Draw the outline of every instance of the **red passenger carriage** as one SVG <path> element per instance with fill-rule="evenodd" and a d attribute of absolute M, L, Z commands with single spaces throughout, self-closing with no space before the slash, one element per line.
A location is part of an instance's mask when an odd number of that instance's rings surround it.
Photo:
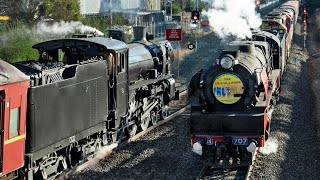
<path fill-rule="evenodd" d="M 1 132 L 0 147 L 0 159 L 2 163 L 0 169 L 3 176 L 17 176 L 17 170 L 23 166 L 24 166 L 24 154 L 25 150 L 26 128 L 26 113 L 27 91 L 29 84 L 29 78 L 20 71 L 13 66 L 6 62 L 0 60 L 0 120 Z"/>

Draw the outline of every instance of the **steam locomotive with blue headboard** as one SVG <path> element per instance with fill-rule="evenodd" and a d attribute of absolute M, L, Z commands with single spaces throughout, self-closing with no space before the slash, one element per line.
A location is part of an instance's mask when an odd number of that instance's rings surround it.
<path fill-rule="evenodd" d="M 264 147 L 266 141 L 270 136 L 271 114 L 276 103 L 279 99 L 279 95 L 281 88 L 281 78 L 285 72 L 287 60 L 290 54 L 290 48 L 293 34 L 293 30 L 296 23 L 299 12 L 299 1 L 287 1 L 278 8 L 274 10 L 264 17 L 262 21 L 261 30 L 256 30 L 252 32 L 252 37 L 243 40 L 231 42 L 227 48 L 221 52 L 220 56 L 217 60 L 213 60 L 213 65 L 207 69 L 202 69 L 193 76 L 189 86 L 189 98 L 191 106 L 190 135 L 190 139 L 195 152 L 203 155 L 206 160 L 207 165 L 216 168 L 223 168 L 228 169 L 251 165 L 253 153 L 257 147 Z"/>

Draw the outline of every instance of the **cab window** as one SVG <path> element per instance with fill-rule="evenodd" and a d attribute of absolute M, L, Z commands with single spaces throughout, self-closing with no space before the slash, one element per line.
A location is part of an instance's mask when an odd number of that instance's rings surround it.
<path fill-rule="evenodd" d="M 126 58 L 125 53 L 117 53 L 116 55 L 116 59 L 117 71 L 118 73 L 123 72 L 125 71 L 126 63 Z"/>
<path fill-rule="evenodd" d="M 121 66 L 122 72 L 125 71 L 126 59 L 125 53 L 121 53 Z"/>
<path fill-rule="evenodd" d="M 123 72 L 120 70 L 122 70 L 121 67 L 121 55 L 122 54 L 118 53 L 116 55 L 116 68 L 117 66 L 116 70 L 117 68 L 117 73 Z"/>

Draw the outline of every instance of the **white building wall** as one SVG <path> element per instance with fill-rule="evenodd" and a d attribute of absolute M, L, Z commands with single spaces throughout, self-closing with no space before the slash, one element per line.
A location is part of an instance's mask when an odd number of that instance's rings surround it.
<path fill-rule="evenodd" d="M 140 0 L 120 0 L 121 2 L 121 7 L 124 9 L 139 9 L 143 7 L 142 1 Z"/>
<path fill-rule="evenodd" d="M 136 10 L 138 9 L 143 10 L 147 10 L 145 9 L 152 10 L 160 10 L 161 8 L 161 0 L 111 0 L 112 4 L 111 10 L 115 11 Z M 81 14 L 85 15 L 90 14 L 97 14 L 107 12 L 110 10 L 110 0 L 80 0 L 80 10 Z"/>
<path fill-rule="evenodd" d="M 102 0 L 80 0 L 80 13 L 85 15 L 90 14 L 98 14 L 100 13 L 101 1 Z"/>

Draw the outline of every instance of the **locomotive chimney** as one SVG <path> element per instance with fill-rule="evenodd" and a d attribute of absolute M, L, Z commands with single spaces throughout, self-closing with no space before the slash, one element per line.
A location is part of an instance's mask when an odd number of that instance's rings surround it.
<path fill-rule="evenodd" d="M 146 34 L 147 36 L 146 29 L 146 28 L 142 26 L 135 26 L 137 27 L 133 27 L 133 31 L 134 37 L 133 41 L 147 41 Z"/>

